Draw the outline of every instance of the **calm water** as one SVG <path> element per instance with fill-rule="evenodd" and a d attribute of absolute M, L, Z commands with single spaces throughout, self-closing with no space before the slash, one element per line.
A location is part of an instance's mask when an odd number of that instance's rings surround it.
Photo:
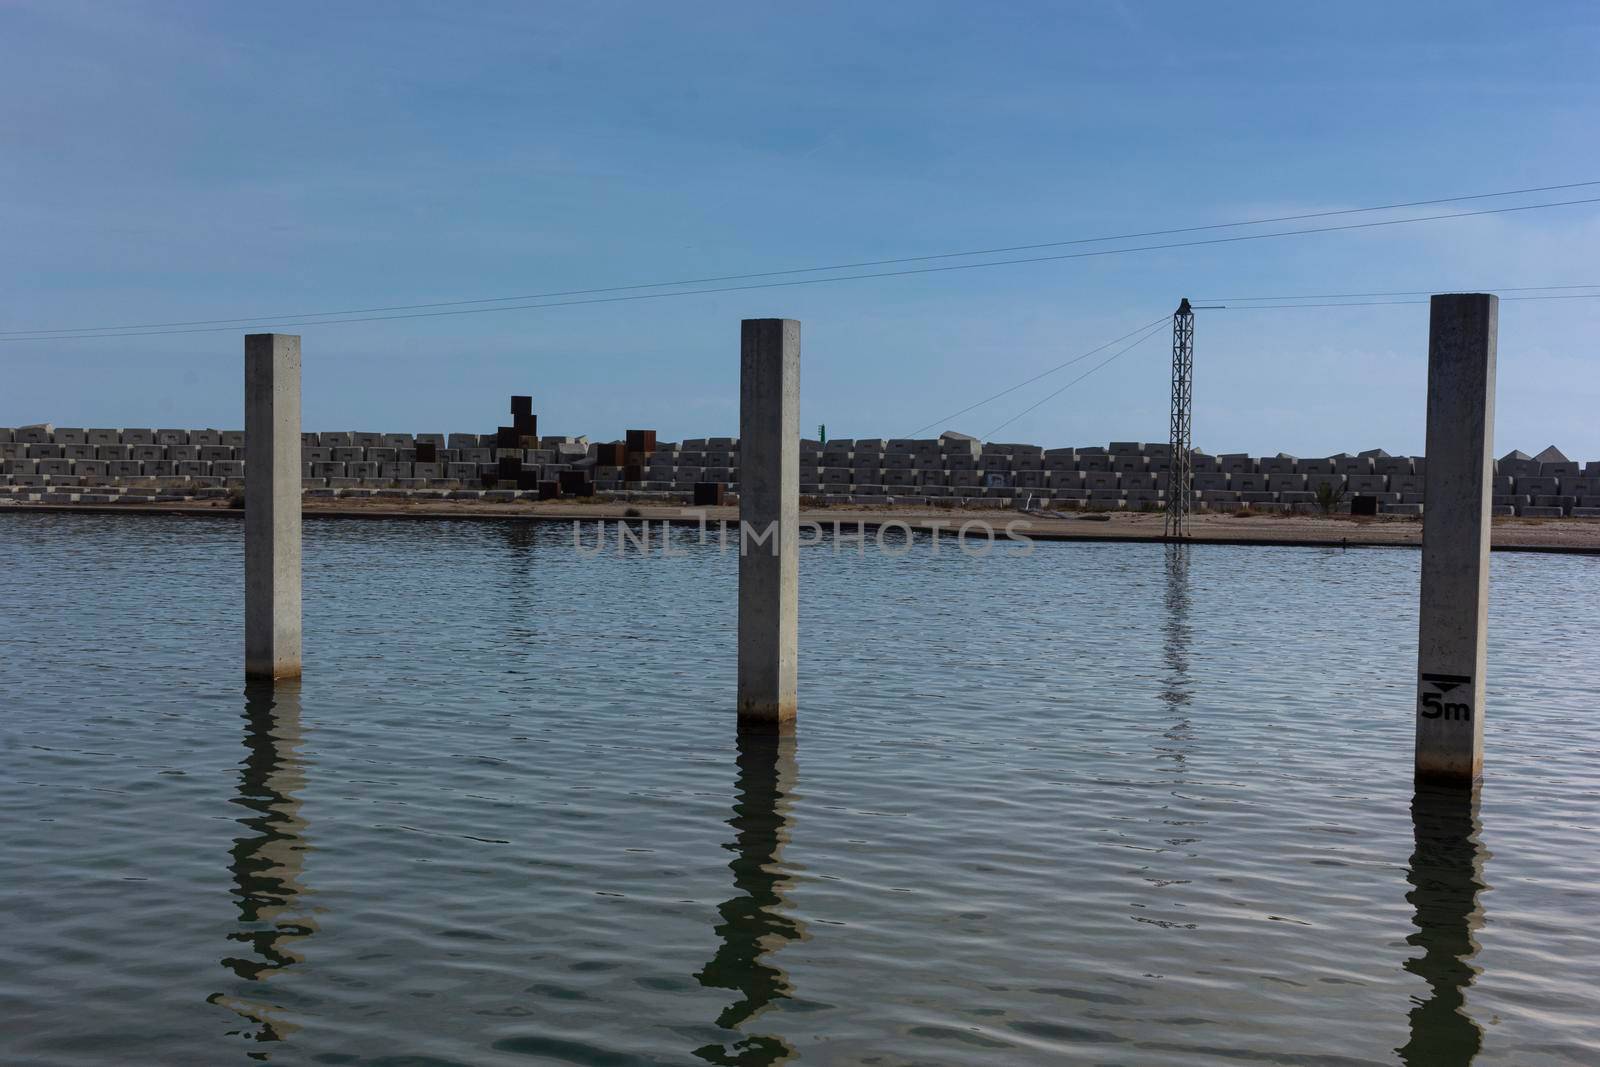
<path fill-rule="evenodd" d="M 300 687 L 248 691 L 241 682 L 241 526 L 234 520 L 0 515 L 0 745 L 0 1061 L 9 1064 L 815 1064 L 1600 1063 L 1600 809 L 1600 558 L 1495 556 L 1486 777 L 1479 808 L 1427 797 L 1414 811 L 1409 785 L 1418 554 L 1413 552 L 1211 547 L 1171 560 L 1158 545 L 1057 545 L 974 560 L 923 543 L 899 560 L 807 549 L 802 557 L 801 721 L 793 741 L 737 740 L 733 722 L 735 557 L 690 545 L 688 558 L 577 557 L 569 529 L 512 524 L 311 521 L 305 531 L 306 678 Z"/>

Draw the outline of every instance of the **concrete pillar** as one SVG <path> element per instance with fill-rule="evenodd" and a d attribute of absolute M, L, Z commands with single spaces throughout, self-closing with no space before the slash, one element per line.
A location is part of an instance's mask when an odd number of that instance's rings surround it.
<path fill-rule="evenodd" d="M 800 323 L 791 319 L 756 319 L 742 321 L 739 489 L 741 527 L 739 572 L 737 709 L 740 720 L 791 723 L 796 713 L 798 606 L 799 400 Z"/>
<path fill-rule="evenodd" d="M 1498 298 L 1491 294 L 1446 294 L 1431 297 L 1426 444 L 1425 507 L 1421 576 L 1415 775 L 1418 782 L 1471 784 L 1482 774 L 1483 706 L 1489 561 Z"/>
<path fill-rule="evenodd" d="M 245 338 L 245 430 L 246 434 L 245 541 L 245 672 L 249 678 L 292 678 L 301 676 L 302 625 L 301 594 L 301 339 L 296 335 L 254 334 Z"/>

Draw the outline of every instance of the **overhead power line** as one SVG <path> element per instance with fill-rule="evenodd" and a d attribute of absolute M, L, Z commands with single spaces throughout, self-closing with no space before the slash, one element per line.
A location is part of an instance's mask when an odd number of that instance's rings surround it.
<path fill-rule="evenodd" d="M 1163 315 L 1152 323 L 1143 325 L 1121 336 L 1082 353 L 973 404 L 918 428 L 904 436 L 915 439 L 919 434 L 940 424 L 946 424 L 959 417 L 1067 367 L 1080 362 L 1153 326 L 1167 321 L 1167 316 Z"/>
<path fill-rule="evenodd" d="M 271 319 L 304 319 L 359 315 L 582 296 L 813 273 L 1027 251 L 1044 248 L 1135 239 L 1419 207 L 1587 187 L 1600 185 L 1600 179 L 1588 181 L 1344 209 L 1335 209 L 1222 223 L 1209 224 L 971 250 L 769 271 L 680 279 L 668 281 L 508 296 L 348 309 L 332 311 L 261 314 L 241 317 L 88 327 L 43 328 L 0 332 L 0 336 L 77 333 L 253 323 Z"/>
<path fill-rule="evenodd" d="M 1288 303 L 1234 304 L 1229 306 L 1226 310 L 1253 311 L 1301 308 L 1322 308 L 1423 305 L 1430 303 L 1429 299 L 1401 299 L 1393 300 L 1340 301 Z M 1500 297 L 1502 301 L 1534 301 L 1600 299 L 1600 293 L 1585 294 L 1562 294 Z M 1442 288 L 1429 292 L 1436 293 L 1459 291 Z M 1279 299 L 1290 300 L 1297 298 L 1284 297 Z"/>
<path fill-rule="evenodd" d="M 1445 286 L 1419 290 L 1348 293 L 1324 293 L 1263 296 L 1201 297 L 1196 300 L 1235 303 L 1297 299 L 1309 300 L 1318 299 L 1365 298 L 1407 296 L 1430 296 L 1434 294 L 1450 292 L 1487 292 L 1494 293 L 1541 292 L 1563 290 L 1600 289 L 1600 282 L 1595 284 L 1509 287 L 1505 286 Z"/>
<path fill-rule="evenodd" d="M 1114 353 L 1109 357 L 1026 408 L 992 428 L 983 435 L 983 440 L 993 440 L 995 433 L 1036 409 L 1143 343 L 1160 332 L 1168 320 L 1168 316 L 1164 316 L 1136 340 Z"/>
<path fill-rule="evenodd" d="M 603 303 L 623 302 L 926 274 L 1097 257 L 1180 248 L 1205 246 L 1333 232 L 1348 231 L 1600 203 L 1600 196 L 1564 201 L 1519 205 L 1399 219 L 1380 220 L 1118 248 L 847 275 L 653 293 L 639 293 L 530 304 L 413 312 L 315 320 L 251 322 L 253 328 L 298 327 L 467 315 Z M 2 342 L 134 337 L 236 331 L 239 325 L 101 333 L 56 334 L 49 336 L 0 336 Z"/>

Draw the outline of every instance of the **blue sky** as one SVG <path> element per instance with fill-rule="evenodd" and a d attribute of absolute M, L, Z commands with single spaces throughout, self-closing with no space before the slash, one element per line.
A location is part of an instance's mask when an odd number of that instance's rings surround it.
<path fill-rule="evenodd" d="M 240 317 L 547 292 L 1011 245 L 1600 179 L 1600 9 L 1591 4 L 694 4 L 101 4 L 0 0 L 0 331 Z M 1600 283 L 1600 204 L 1467 220 L 888 279 L 464 316 L 302 327 L 307 429 L 491 430 L 513 392 L 533 392 L 544 432 L 616 437 L 627 427 L 656 427 L 665 438 L 736 433 L 738 319 L 779 315 L 803 320 L 803 421 L 838 436 L 900 436 L 1171 311 L 1179 298 Z M 1202 312 L 1197 331 L 1195 441 L 1204 449 L 1259 452 L 1422 451 L 1427 307 Z M 0 344 L 0 425 L 238 426 L 242 421 L 242 330 L 167 336 Z M 1496 451 L 1556 444 L 1578 458 L 1600 458 L 1599 299 L 1502 303 Z M 1055 445 L 1165 439 L 1169 353 L 1160 335 L 1005 428 L 998 437 Z M 1093 363 L 1093 359 L 941 426 L 983 435 Z M 1600 196 L 1600 186 L 1546 197 Z"/>

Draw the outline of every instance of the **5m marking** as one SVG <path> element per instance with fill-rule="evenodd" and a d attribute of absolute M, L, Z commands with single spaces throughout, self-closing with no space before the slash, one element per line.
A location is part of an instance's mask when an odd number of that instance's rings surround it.
<path fill-rule="evenodd" d="M 1468 722 L 1472 721 L 1472 711 L 1470 702 L 1449 701 L 1444 697 L 1459 687 L 1466 686 L 1469 694 L 1472 680 L 1469 676 L 1424 673 L 1421 677 L 1423 682 L 1435 688 L 1438 692 L 1423 692 L 1420 696 L 1419 714 L 1424 718 Z"/>

